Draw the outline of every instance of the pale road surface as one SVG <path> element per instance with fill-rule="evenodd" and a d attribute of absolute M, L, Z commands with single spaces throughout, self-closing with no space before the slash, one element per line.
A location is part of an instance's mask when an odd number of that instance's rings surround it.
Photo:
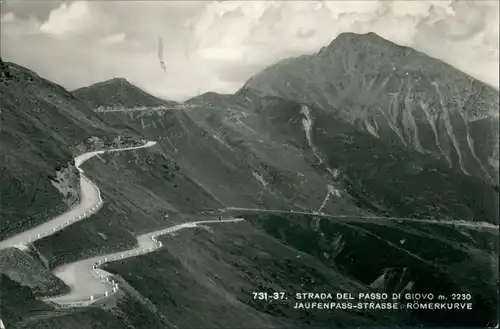
<path fill-rule="evenodd" d="M 137 237 L 138 246 L 130 250 L 98 256 L 67 264 L 57 268 L 53 271 L 55 275 L 66 283 L 71 289 L 70 293 L 62 295 L 43 299 L 60 304 L 72 303 L 82 301 L 94 302 L 107 296 L 104 294 L 108 291 L 108 296 L 113 293 L 113 283 L 109 277 L 113 275 L 99 268 L 99 266 L 105 263 L 137 256 L 152 252 L 162 247 L 162 243 L 155 238 L 158 236 L 171 233 L 182 229 L 197 227 L 198 224 L 230 223 L 243 221 L 242 218 L 196 221 L 180 224 L 164 229 L 144 234 Z"/>
<path fill-rule="evenodd" d="M 224 210 L 231 211 L 245 211 L 269 213 L 289 213 L 309 215 L 313 215 L 336 219 L 341 218 L 364 219 L 377 219 L 382 220 L 405 221 L 419 223 L 428 223 L 441 225 L 445 225 L 464 226 L 472 228 L 484 228 L 498 230 L 500 226 L 485 222 L 473 222 L 461 220 L 460 221 L 444 220 L 422 219 L 399 217 L 366 216 L 348 215 L 332 215 L 316 212 L 309 212 L 289 210 L 281 210 L 250 208 L 228 207 Z"/>
<path fill-rule="evenodd" d="M 138 246 L 127 251 L 98 256 L 64 265 L 54 270 L 54 274 L 65 282 L 71 289 L 69 293 L 63 295 L 42 299 L 64 306 L 70 307 L 87 306 L 118 291 L 118 284 L 111 279 L 111 274 L 98 268 L 102 264 L 107 262 L 136 256 L 151 252 L 162 247 L 162 243 L 156 240 L 157 236 L 168 234 L 186 228 L 193 228 L 200 224 L 227 223 L 243 221 L 242 217 L 229 219 L 196 221 L 177 225 L 164 229 L 144 234 L 138 237 Z M 64 213 L 47 222 L 32 228 L 24 232 L 0 242 L 0 249 L 11 247 L 26 249 L 27 245 L 39 239 L 49 236 L 62 229 L 78 221 L 83 220 L 99 210 L 103 203 L 99 188 L 85 176 L 83 171 L 80 167 L 85 161 L 99 154 L 131 150 L 154 146 L 157 142 L 149 141 L 145 144 L 140 146 L 88 152 L 75 158 L 75 165 L 80 173 L 80 203 L 76 206 Z M 0 329 L 3 324 L 0 319 Z"/>
<path fill-rule="evenodd" d="M 34 227 L 17 235 L 0 242 L 0 250 L 9 247 L 16 247 L 21 249 L 25 249 L 27 245 L 41 238 L 51 235 L 64 228 L 76 222 L 88 217 L 97 211 L 102 204 L 100 192 L 96 185 L 83 174 L 83 170 L 80 167 L 83 163 L 94 156 L 108 152 L 117 152 L 143 148 L 150 147 L 157 143 L 149 140 L 146 144 L 134 147 L 118 148 L 106 151 L 102 150 L 85 153 L 75 158 L 75 166 L 80 172 L 80 203 L 73 208 L 49 221 Z"/>

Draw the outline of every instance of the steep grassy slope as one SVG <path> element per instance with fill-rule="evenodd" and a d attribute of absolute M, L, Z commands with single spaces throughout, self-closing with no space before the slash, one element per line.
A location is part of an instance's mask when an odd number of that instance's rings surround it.
<path fill-rule="evenodd" d="M 392 141 L 422 153 L 431 153 L 442 158 L 452 167 L 457 168 L 467 175 L 473 175 L 493 184 L 498 184 L 498 91 L 440 61 L 407 47 L 396 45 L 372 33 L 365 34 L 343 33 L 328 46 L 321 49 L 317 54 L 284 60 L 266 69 L 248 81 L 242 89 L 250 89 L 262 95 L 276 96 L 312 105 L 329 112 L 333 112 L 347 122 L 354 124 L 384 141 Z M 477 120 L 483 120 L 488 123 L 477 126 Z"/>
<path fill-rule="evenodd" d="M 174 159 L 184 173 L 196 182 L 224 206 L 259 207 L 269 207 L 288 208 L 293 202 L 297 207 L 309 208 L 319 208 L 326 192 L 323 173 L 316 170 L 293 149 L 281 143 L 260 145 L 255 148 L 256 143 L 261 144 L 256 136 L 244 136 L 234 135 L 240 142 L 235 143 L 230 136 L 219 135 L 194 123 L 183 111 L 152 111 L 109 113 L 101 113 L 101 117 L 111 126 L 120 129 L 143 133 L 147 138 L 156 140 L 163 156 Z M 329 205 L 332 211 L 340 206 Z M 225 132 L 231 133 L 230 127 Z"/>
<path fill-rule="evenodd" d="M 283 244 L 247 223 L 240 223 L 232 225 L 213 225 L 208 228 L 182 231 L 175 236 L 161 238 L 166 247 L 159 252 L 128 262 L 120 262 L 111 264 L 106 268 L 117 273 L 135 287 L 146 298 L 152 301 L 161 313 L 180 328 L 230 328 L 236 325 L 241 328 L 302 327 L 340 324 L 349 325 L 374 323 L 360 314 L 351 314 L 339 311 L 317 312 L 303 312 L 293 309 L 293 301 L 267 301 L 254 299 L 252 292 L 271 291 L 296 292 L 315 291 L 328 292 L 361 291 L 364 287 L 354 280 L 344 277 L 334 270 L 329 269 L 316 259 L 305 255 L 298 257 L 301 253 Z M 375 323 L 389 323 L 387 316 L 381 316 Z M 151 265 L 163 269 L 154 273 L 147 270 Z M 131 270 L 139 266 L 145 270 L 134 271 L 132 276 Z M 216 313 L 224 316 L 213 317 Z"/>
<path fill-rule="evenodd" d="M 1 62 L 2 79 L 0 83 L 1 107 L 1 131 L 0 192 L 2 224 L 0 228 L 0 238 L 13 234 L 67 209 L 67 205 L 63 201 L 63 197 L 51 183 L 57 170 L 67 167 L 70 172 L 77 171 L 72 165 L 71 146 L 79 140 L 91 136 L 95 125 L 92 121 L 92 113 L 84 103 L 75 101 L 73 95 L 56 85 L 17 65 Z"/>
<path fill-rule="evenodd" d="M 24 68 L 11 63 L 5 63 L 0 60 L 0 94 L 1 98 L 0 145 L 0 198 L 1 202 L 0 215 L 2 222 L 0 229 L 0 239 L 19 232 L 64 211 L 78 200 L 79 183 L 73 161 L 74 154 L 83 151 L 76 146 L 88 147 L 91 143 L 87 141 L 92 137 L 111 142 L 122 133 L 105 126 L 84 101 L 77 99 L 72 93 Z"/>

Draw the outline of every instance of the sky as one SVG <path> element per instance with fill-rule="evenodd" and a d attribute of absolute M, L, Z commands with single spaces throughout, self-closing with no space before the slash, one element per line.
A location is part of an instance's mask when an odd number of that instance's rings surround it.
<path fill-rule="evenodd" d="M 342 32 L 375 33 L 398 44 L 409 46 L 446 62 L 484 82 L 499 88 L 499 1 L 478 0 L 394 1 L 387 0 L 349 1 L 175 1 L 51 1 L 3 0 L 1 10 L 1 44 L 0 53 L 3 59 L 26 67 L 70 90 L 116 77 L 122 77 L 153 95 L 176 101 L 182 101 L 208 91 L 233 94 L 253 75 L 284 58 L 317 52 Z M 163 38 L 166 73 L 161 69 L 158 57 L 158 38 Z"/>

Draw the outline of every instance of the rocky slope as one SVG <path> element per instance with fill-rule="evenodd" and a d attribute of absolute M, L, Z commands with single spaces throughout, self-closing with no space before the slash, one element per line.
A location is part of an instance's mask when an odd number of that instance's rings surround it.
<path fill-rule="evenodd" d="M 266 69 L 249 80 L 242 89 L 251 89 L 260 94 L 276 96 L 315 106 L 361 128 L 374 136 L 388 143 L 397 143 L 425 154 L 429 153 L 443 160 L 449 166 L 455 168 L 465 174 L 478 177 L 492 184 L 498 184 L 498 91 L 442 62 L 410 48 L 394 44 L 372 33 L 365 34 L 343 33 L 328 46 L 323 48 L 316 54 L 284 60 Z"/>
<path fill-rule="evenodd" d="M 331 205 L 354 204 L 360 209 L 383 216 L 457 220 L 484 221 L 497 224 L 498 218 L 498 192 L 495 187 L 479 178 L 466 175 L 430 154 L 417 151 L 395 142 L 388 142 L 375 137 L 362 128 L 339 119 L 337 115 L 310 105 L 306 105 L 273 96 L 258 97 L 253 90 L 243 90 L 229 99 L 226 95 L 217 101 L 214 96 L 208 106 L 193 105 L 186 113 L 216 139 L 227 142 L 242 141 L 238 147 L 242 153 L 254 155 L 259 159 L 266 159 L 271 165 L 306 162 L 308 167 L 313 168 L 323 176 L 322 190 L 325 194 L 321 203 L 304 205 L 306 209 L 338 215 L 338 209 L 324 208 Z M 303 176 L 303 170 L 297 167 L 292 169 L 307 182 L 308 175 Z M 269 180 L 270 174 L 263 172 L 261 178 Z M 343 207 L 341 213 L 349 213 L 349 207 Z"/>

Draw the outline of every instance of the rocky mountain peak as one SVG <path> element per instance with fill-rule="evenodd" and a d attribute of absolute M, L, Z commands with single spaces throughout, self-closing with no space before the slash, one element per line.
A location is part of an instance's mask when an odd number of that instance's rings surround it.
<path fill-rule="evenodd" d="M 396 140 L 401 146 L 411 148 L 423 153 L 431 152 L 464 173 L 477 175 L 489 181 L 497 181 L 497 168 L 488 164 L 497 162 L 495 148 L 484 148 L 479 145 L 494 145 L 491 141 L 498 140 L 498 129 L 490 122 L 498 111 L 498 91 L 440 60 L 431 57 L 411 48 L 398 45 L 373 33 L 360 34 L 343 33 L 316 54 L 283 60 L 254 76 L 243 87 L 255 90 L 260 96 L 275 96 L 301 103 L 310 104 L 336 115 L 349 123 L 357 126 L 376 137 L 391 143 Z"/>

